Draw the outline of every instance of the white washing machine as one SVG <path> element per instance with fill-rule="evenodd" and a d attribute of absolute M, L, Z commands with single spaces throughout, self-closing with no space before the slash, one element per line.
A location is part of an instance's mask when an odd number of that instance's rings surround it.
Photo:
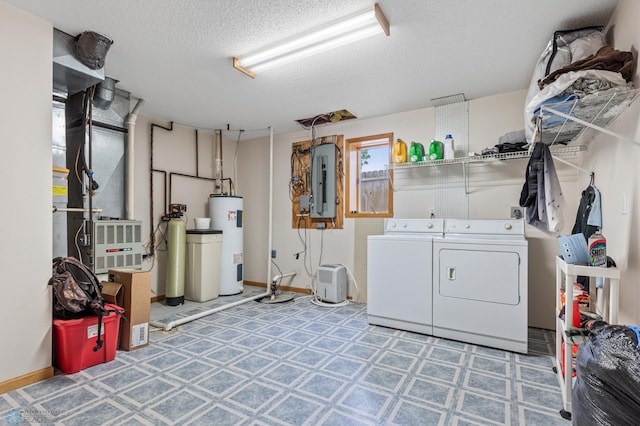
<path fill-rule="evenodd" d="M 476 220 L 446 219 L 444 238 L 434 240 L 433 335 L 445 338 L 523 353 L 527 353 L 528 331 L 528 243 L 524 237 L 524 220 Z"/>
<path fill-rule="evenodd" d="M 367 272 L 367 303 L 368 323 L 431 335 L 433 330 L 432 299 L 432 264 L 434 239 L 442 238 L 444 223 L 443 219 L 389 219 L 386 224 L 384 235 L 373 235 L 368 237 Z"/>

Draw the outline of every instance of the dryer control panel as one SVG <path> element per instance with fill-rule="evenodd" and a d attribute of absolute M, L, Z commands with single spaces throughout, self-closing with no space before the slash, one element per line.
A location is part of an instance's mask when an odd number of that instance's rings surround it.
<path fill-rule="evenodd" d="M 490 235 L 495 235 L 506 236 L 511 235 L 524 237 L 524 219 L 473 219 L 469 220 L 461 219 L 445 219 L 445 233 L 450 234 Z"/>

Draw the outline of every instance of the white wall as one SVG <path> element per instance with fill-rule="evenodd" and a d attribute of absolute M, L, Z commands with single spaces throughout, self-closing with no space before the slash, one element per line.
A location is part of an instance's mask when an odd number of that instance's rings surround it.
<path fill-rule="evenodd" d="M 253 230 L 245 239 L 245 278 L 252 281 L 266 282 L 265 274 L 268 255 L 265 215 L 256 215 L 255 210 L 267 213 L 268 139 L 262 138 L 240 143 L 239 184 L 243 189 L 242 195 L 252 202 L 251 209 L 247 209 L 247 230 Z M 295 260 L 294 254 L 303 250 L 298 231 L 291 228 L 291 204 L 288 193 L 291 146 L 293 142 L 310 139 L 307 131 L 276 135 L 274 161 L 274 225 L 273 247 L 277 253 L 276 262 L 284 272 L 296 272 L 297 276 L 285 285 L 307 289 L 311 281 L 302 259 Z M 508 218 L 511 206 L 517 206 L 524 179 L 527 160 L 521 159 L 470 166 L 469 197 L 470 218 Z M 498 143 L 498 138 L 505 133 L 523 128 L 523 107 L 525 90 L 469 101 L 469 150 L 477 152 Z M 554 306 L 555 271 L 553 260 L 558 248 L 554 238 L 527 225 L 526 233 L 530 243 L 529 272 L 530 325 L 545 328 L 554 328 Z M 395 138 L 426 143 L 434 137 L 434 108 L 426 108 L 365 120 L 357 120 L 317 127 L 317 136 L 343 134 L 345 139 L 393 131 Z M 396 172 L 394 199 L 394 217 L 416 218 L 427 217 L 434 204 L 434 184 L 433 170 L 411 170 L 401 176 Z M 322 251 L 322 263 L 342 263 L 354 270 L 354 219 L 345 219 L 344 229 L 322 231 L 310 230 L 311 267 L 315 271 Z M 577 203 L 576 190 L 576 170 L 558 163 L 558 170 L 567 198 L 564 233 L 568 233 L 573 225 Z"/>
<path fill-rule="evenodd" d="M 3 100 L 0 104 L 0 117 L 1 129 L 3 198 L 5 202 L 5 216 L 0 223 L 3 245 L 0 268 L 3 272 L 0 306 L 2 353 L 0 365 L 0 383 L 51 367 L 51 294 L 47 282 L 51 275 L 52 237 L 52 153 L 51 149 L 52 85 L 52 25 L 0 1 L 0 51 L 2 58 L 0 69 L 0 84 Z"/>
<path fill-rule="evenodd" d="M 613 258 L 621 269 L 620 310 L 619 323 L 624 324 L 640 324 L 640 245 L 638 235 L 640 235 L 640 189 L 638 185 L 638 166 L 640 159 L 640 101 L 637 101 L 613 123 L 609 129 L 625 137 L 639 141 L 637 145 L 606 135 L 599 136 L 591 144 L 583 166 L 587 170 L 595 172 L 595 182 L 602 194 L 603 224 L 603 233 L 607 240 L 607 255 Z M 638 27 L 640 20 L 640 2 L 632 0 L 621 0 L 618 5 L 613 21 L 612 38 L 613 46 L 619 50 L 634 52 L 637 61 L 640 38 Z M 635 87 L 640 87 L 640 72 L 637 65 L 633 81 Z M 580 179 L 581 187 L 586 186 L 588 179 L 588 175 L 581 175 Z M 626 195 L 627 201 L 627 212 L 623 214 L 623 199 Z"/>
<path fill-rule="evenodd" d="M 214 131 L 203 129 L 198 130 L 197 157 L 196 153 L 196 129 L 174 124 L 172 132 L 158 127 L 153 128 L 153 169 L 167 172 L 167 186 L 163 174 L 158 172 L 153 174 L 153 215 L 154 227 L 160 226 L 156 236 L 158 248 L 154 257 L 148 257 L 142 266 L 146 269 L 152 268 L 152 297 L 165 295 L 166 245 L 162 241 L 167 222 L 161 222 L 161 218 L 165 211 L 165 191 L 167 203 L 187 204 L 186 220 L 188 229 L 194 229 L 193 219 L 197 217 L 208 217 L 208 199 L 210 194 L 214 192 L 214 182 L 204 179 L 191 178 L 175 175 L 170 180 L 170 173 L 177 173 L 204 178 L 215 178 L 215 159 L 214 154 L 215 140 Z M 144 116 L 144 106 L 136 123 L 135 134 L 135 187 L 134 202 L 135 220 L 143 220 L 143 240 L 149 242 L 151 221 L 150 214 L 150 174 L 151 124 L 170 128 L 172 124 Z M 233 178 L 234 166 L 235 140 L 237 133 L 231 141 L 226 133 L 223 137 L 223 176 Z"/>

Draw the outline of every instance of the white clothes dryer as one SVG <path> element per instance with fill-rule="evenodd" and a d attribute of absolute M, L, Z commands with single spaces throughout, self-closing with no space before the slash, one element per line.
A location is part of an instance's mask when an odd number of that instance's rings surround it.
<path fill-rule="evenodd" d="M 373 235 L 368 237 L 367 270 L 367 305 L 368 323 L 431 335 L 433 331 L 432 298 L 432 276 L 433 243 L 434 239 L 442 238 L 444 219 L 389 219 L 386 224 L 384 235 Z"/>
<path fill-rule="evenodd" d="M 446 219 L 444 238 L 434 240 L 433 335 L 445 338 L 523 353 L 528 353 L 528 244 L 524 234 L 524 220 L 476 220 Z"/>

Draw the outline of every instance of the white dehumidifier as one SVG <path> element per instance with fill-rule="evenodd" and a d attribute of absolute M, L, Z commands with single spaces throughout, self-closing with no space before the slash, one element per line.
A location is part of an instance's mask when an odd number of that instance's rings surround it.
<path fill-rule="evenodd" d="M 341 265 L 322 265 L 318 267 L 317 274 L 317 290 L 316 295 L 319 300 L 323 302 L 334 303 L 339 303 L 345 301 L 347 296 L 347 277 L 346 268 Z"/>

